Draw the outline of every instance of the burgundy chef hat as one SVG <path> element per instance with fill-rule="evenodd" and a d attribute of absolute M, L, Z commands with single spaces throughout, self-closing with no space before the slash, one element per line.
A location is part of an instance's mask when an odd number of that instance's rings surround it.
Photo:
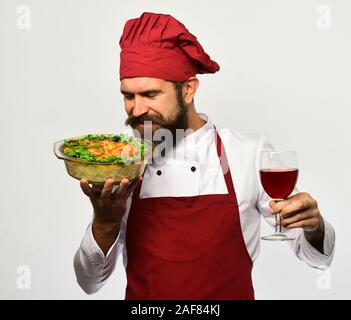
<path fill-rule="evenodd" d="M 200 44 L 195 36 L 189 32 L 183 24 L 170 15 L 145 12 L 139 18 L 128 20 L 126 23 L 119 43 L 121 48 L 120 59 L 120 79 L 135 77 L 150 77 L 173 81 L 184 81 L 197 74 L 214 73 L 220 69 L 219 65 L 209 57 Z"/>

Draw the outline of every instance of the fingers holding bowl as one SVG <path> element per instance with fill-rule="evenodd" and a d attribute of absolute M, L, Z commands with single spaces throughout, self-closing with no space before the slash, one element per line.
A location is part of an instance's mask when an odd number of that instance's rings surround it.
<path fill-rule="evenodd" d="M 89 185 L 88 181 L 85 179 L 81 179 L 80 182 L 80 186 L 83 192 L 86 196 L 91 197 L 93 196 L 92 192 L 92 188 Z"/>
<path fill-rule="evenodd" d="M 91 186 L 90 187 L 89 181 L 83 178 L 81 179 L 80 180 L 80 186 L 84 194 L 91 198 L 92 197 L 96 197 L 100 196 L 106 184 L 106 181 L 105 184 L 91 184 Z"/>
<path fill-rule="evenodd" d="M 117 190 L 114 194 L 115 197 L 128 198 L 132 192 L 138 185 L 141 182 L 142 178 L 141 176 L 138 177 L 132 180 L 124 179 L 121 182 Z"/>
<path fill-rule="evenodd" d="M 99 197 L 102 199 L 106 199 L 110 197 L 110 196 L 122 198 L 128 198 L 130 195 L 139 184 L 142 180 L 142 176 L 138 176 L 136 179 L 130 180 L 126 178 L 122 179 L 119 184 L 111 178 L 106 179 L 105 184 L 92 184 L 91 187 L 87 180 L 82 178 L 80 181 L 80 186 L 84 194 L 90 198 L 94 197 L 95 198 Z"/>
<path fill-rule="evenodd" d="M 101 194 L 101 198 L 104 199 L 108 198 L 113 192 L 112 193 L 113 188 L 116 184 L 116 182 L 111 178 L 107 178 L 109 179 L 106 179 L 105 183 L 102 188 Z"/>

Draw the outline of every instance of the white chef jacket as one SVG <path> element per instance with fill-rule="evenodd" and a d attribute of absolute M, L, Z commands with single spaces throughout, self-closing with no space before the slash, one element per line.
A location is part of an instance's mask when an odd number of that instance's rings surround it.
<path fill-rule="evenodd" d="M 212 123 L 205 114 L 198 114 L 206 123 L 201 128 L 185 136 L 176 146 L 173 151 L 166 154 L 162 161 L 154 161 L 146 166 L 140 193 L 140 198 L 173 196 L 177 197 L 194 196 L 210 194 L 223 194 L 228 192 L 217 154 L 214 128 Z M 217 128 L 226 152 L 239 207 L 241 229 L 248 252 L 253 262 L 257 258 L 260 248 L 260 230 L 261 216 L 274 227 L 274 217 L 270 212 L 268 204 L 271 198 L 263 191 L 259 176 L 259 154 L 261 150 L 274 150 L 267 137 L 259 133 L 235 131 L 223 128 Z M 89 294 L 97 292 L 104 284 L 115 268 L 117 257 L 122 256 L 124 268 L 128 261 L 128 255 L 125 244 L 125 238 L 126 228 L 132 196 L 127 199 L 127 209 L 122 221 L 118 237 L 105 256 L 93 237 L 91 223 L 89 225 L 74 258 L 74 267 L 78 283 L 85 292 Z M 303 229 L 299 228 L 287 229 L 283 228 L 282 232 L 296 239 L 288 242 L 296 256 L 312 267 L 320 269 L 325 269 L 329 267 L 332 261 L 334 253 L 335 233 L 332 226 L 323 217 L 325 225 L 324 250 L 323 254 L 314 248 L 305 237 Z M 132 136 L 133 132 L 130 127 L 124 132 Z M 293 194 L 299 192 L 296 187 Z"/>

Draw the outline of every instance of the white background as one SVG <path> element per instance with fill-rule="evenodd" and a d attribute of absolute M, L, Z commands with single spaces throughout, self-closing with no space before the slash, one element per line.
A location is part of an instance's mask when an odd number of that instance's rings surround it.
<path fill-rule="evenodd" d="M 298 150 L 300 171 L 299 190 L 309 192 L 318 202 L 321 213 L 334 225 L 337 237 L 336 254 L 330 271 L 321 274 L 299 261 L 285 243 L 262 243 L 261 253 L 254 267 L 254 283 L 257 299 L 349 299 L 351 282 L 349 186 L 350 176 L 350 112 L 351 3 L 347 0 L 322 1 L 306 0 L 177 1 L 53 0 L 0 0 L 0 135 L 1 139 L 0 232 L 0 299 L 124 299 L 125 274 L 120 260 L 108 284 L 95 296 L 87 296 L 77 285 L 73 268 L 73 257 L 92 215 L 91 203 L 81 191 L 78 182 L 66 174 L 63 162 L 56 159 L 52 151 L 53 142 L 67 137 L 94 132 L 117 133 L 123 128 L 125 113 L 119 89 L 119 38 L 127 19 L 139 17 L 143 11 L 169 13 L 185 24 L 198 39 L 210 56 L 220 64 L 222 70 L 214 75 L 199 75 L 201 83 L 195 102 L 197 110 L 206 113 L 217 125 L 232 129 L 264 132 L 277 148 Z M 31 9 L 30 29 L 23 29 L 17 7 L 24 4 Z M 21 288 L 21 274 L 20 265 L 29 266 L 31 273 L 30 289 Z M 262 234 L 271 229 L 263 223 Z"/>

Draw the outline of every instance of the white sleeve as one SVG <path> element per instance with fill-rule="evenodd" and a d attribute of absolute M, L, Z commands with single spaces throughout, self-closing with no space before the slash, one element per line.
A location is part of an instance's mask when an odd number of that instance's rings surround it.
<path fill-rule="evenodd" d="M 85 293 L 90 294 L 96 293 L 101 289 L 115 269 L 117 258 L 123 250 L 124 244 L 124 237 L 126 225 L 127 211 L 122 220 L 118 237 L 110 248 L 106 256 L 104 254 L 96 242 L 92 232 L 92 224 L 90 223 L 78 249 L 74 257 L 74 268 L 78 284 L 82 288 Z M 130 207 L 131 197 L 128 198 L 127 212 L 129 211 L 128 207 Z"/>
<path fill-rule="evenodd" d="M 335 248 L 335 233 L 333 228 L 329 222 L 323 217 L 325 228 L 323 247 L 323 253 L 320 252 L 312 246 L 306 238 L 302 228 L 291 228 L 293 229 L 282 228 L 282 232 L 289 237 L 295 238 L 294 240 L 288 241 L 293 251 L 298 258 L 308 264 L 309 266 L 320 269 L 326 269 L 330 266 L 333 259 Z M 270 198 L 265 192 L 260 182 L 258 166 L 258 155 L 257 157 L 257 176 L 259 187 L 259 195 L 258 208 L 265 220 L 274 228 L 275 222 L 275 217 L 270 212 L 269 204 Z M 265 135 L 261 135 L 258 153 L 262 150 L 274 150 L 273 146 Z M 292 194 L 293 195 L 299 192 L 298 188 L 296 186 Z"/>

